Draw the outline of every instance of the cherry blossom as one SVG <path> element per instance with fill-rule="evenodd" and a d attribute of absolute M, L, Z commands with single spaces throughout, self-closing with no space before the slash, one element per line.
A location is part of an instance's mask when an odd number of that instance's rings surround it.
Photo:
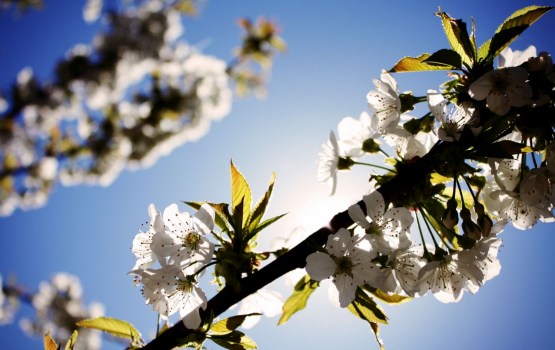
<path fill-rule="evenodd" d="M 331 277 L 333 283 L 330 287 L 330 291 L 333 298 L 332 302 L 337 305 L 343 308 L 348 306 L 354 299 L 357 288 L 376 278 L 379 272 L 379 267 L 371 262 L 377 253 L 371 249 L 370 242 L 366 235 L 355 234 L 353 237 L 347 229 L 341 229 L 335 234 L 329 236 L 324 252 L 315 252 L 308 256 L 306 260 L 307 262 L 306 269 L 311 279 L 318 281 Z"/>
<path fill-rule="evenodd" d="M 394 250 L 407 248 L 411 246 L 411 241 L 409 237 L 409 231 L 413 218 L 408 209 L 402 207 L 398 207 L 387 209 L 383 197 L 379 191 L 375 191 L 370 194 L 363 196 L 363 201 L 366 207 L 366 213 L 364 213 L 360 206 L 356 204 L 348 208 L 348 213 L 355 223 L 367 234 L 368 239 L 375 250 L 383 254 L 388 254 Z"/>

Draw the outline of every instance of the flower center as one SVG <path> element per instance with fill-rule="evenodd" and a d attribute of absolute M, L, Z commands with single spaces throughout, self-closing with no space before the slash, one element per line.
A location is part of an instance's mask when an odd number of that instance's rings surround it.
<path fill-rule="evenodd" d="M 178 280 L 176 290 L 182 292 L 186 293 L 190 293 L 192 291 L 193 285 L 192 283 L 186 280 Z"/>
<path fill-rule="evenodd" d="M 459 126 L 458 125 L 455 121 L 447 121 L 441 125 L 441 127 L 444 131 L 447 136 L 453 137 L 457 134 Z"/>
<path fill-rule="evenodd" d="M 491 82 L 491 92 L 494 93 L 504 93 L 511 84 L 511 82 L 507 74 L 502 71 L 502 70 L 497 72 L 497 74 L 493 74 Z"/>
<path fill-rule="evenodd" d="M 353 264 L 350 258 L 344 256 L 334 259 L 337 266 L 334 275 L 345 274 L 352 276 L 352 272 Z"/>
<path fill-rule="evenodd" d="M 201 236 L 195 231 L 190 231 L 184 236 L 183 241 L 183 246 L 192 250 L 196 250 L 199 240 L 200 242 Z"/>
<path fill-rule="evenodd" d="M 382 227 L 378 224 L 375 222 L 371 222 L 369 227 L 366 229 L 366 233 L 368 234 L 372 234 L 381 235 L 382 233 Z"/>

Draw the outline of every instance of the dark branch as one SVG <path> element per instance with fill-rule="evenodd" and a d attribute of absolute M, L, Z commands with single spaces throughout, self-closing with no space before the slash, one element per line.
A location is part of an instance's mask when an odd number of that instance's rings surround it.
<path fill-rule="evenodd" d="M 204 321 L 211 315 L 216 318 L 239 301 L 292 270 L 305 267 L 307 256 L 314 252 L 325 244 L 329 235 L 335 233 L 342 228 L 347 228 L 354 224 L 346 210 L 334 216 L 327 227 L 324 227 L 313 233 L 309 237 L 262 269 L 255 273 L 241 280 L 241 290 L 237 291 L 230 286 L 226 286 L 208 302 L 206 309 L 201 312 L 201 317 Z M 396 176 L 384 184 L 378 189 L 382 194 L 386 203 L 398 203 L 412 191 L 414 184 L 418 184 L 436 168 L 441 161 L 437 156 L 447 147 L 452 144 L 446 143 L 438 143 L 428 154 L 407 165 L 402 172 L 398 172 Z M 181 344 L 183 339 L 195 331 L 187 329 L 182 321 L 178 323 L 154 339 L 142 349 L 149 350 L 171 349 Z M 364 202 L 360 201 L 356 203 L 366 210 Z"/>

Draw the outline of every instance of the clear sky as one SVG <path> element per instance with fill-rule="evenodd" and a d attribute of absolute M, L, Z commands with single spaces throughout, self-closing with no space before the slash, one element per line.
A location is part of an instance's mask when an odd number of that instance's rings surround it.
<path fill-rule="evenodd" d="M 20 283 L 32 290 L 59 270 L 79 275 L 84 288 L 86 302 L 99 301 L 105 305 L 107 315 L 131 321 L 148 340 L 155 328 L 156 318 L 127 273 L 134 265 L 131 243 L 141 224 L 148 220 L 147 205 L 154 202 L 160 210 L 171 203 L 187 200 L 229 201 L 229 160 L 233 161 L 251 183 L 255 197 L 261 196 L 272 171 L 277 173 L 277 182 L 268 215 L 289 212 L 287 216 L 264 233 L 262 248 L 268 248 L 272 237 L 283 236 L 298 225 L 312 230 L 365 194 L 367 175 L 364 169 L 340 177 L 337 195 L 329 198 L 327 188 L 316 183 L 316 161 L 320 145 L 344 116 L 357 116 L 367 108 L 365 97 L 383 68 L 389 69 L 399 58 L 448 47 L 439 18 L 432 16 L 439 6 L 453 17 L 476 22 L 478 43 L 487 40 L 503 20 L 515 10 L 528 5 L 553 5 L 552 1 L 537 3 L 520 0 L 501 2 L 471 0 L 465 1 L 316 1 L 238 0 L 220 1 L 206 0 L 198 18 L 185 19 L 185 41 L 201 46 L 204 52 L 228 61 L 241 33 L 234 20 L 242 16 L 254 18 L 261 14 L 278 22 L 289 49 L 275 60 L 266 100 L 235 99 L 231 113 L 224 119 L 212 125 L 210 132 L 200 140 L 183 146 L 148 169 L 133 172 L 125 171 L 110 187 L 78 186 L 68 188 L 58 185 L 45 208 L 26 212 L 18 211 L 9 217 L 0 218 L 0 275 L 15 275 Z M 385 307 L 391 325 L 380 328 L 387 349 L 555 349 L 555 310 L 550 299 L 555 284 L 553 274 L 555 235 L 551 226 L 539 225 L 530 231 L 506 230 L 500 257 L 503 271 L 475 295 L 466 294 L 458 304 L 442 304 L 429 295 L 401 306 Z M 89 43 L 100 24 L 88 25 L 81 19 L 83 1 L 45 0 L 45 10 L 33 11 L 16 20 L 10 15 L 0 14 L 0 89 L 6 89 L 23 67 L 30 66 L 41 79 L 51 78 L 53 64 L 77 43 Z M 249 334 L 262 349 L 377 349 L 370 328 L 345 310 L 337 309 L 328 302 L 326 288 L 321 288 L 311 298 L 305 311 L 295 315 L 287 324 L 277 327 L 277 319 L 264 319 Z M 555 11 L 543 17 L 512 45 L 513 49 L 524 49 L 533 43 L 539 51 L 554 52 L 555 15 Z M 400 90 L 411 90 L 419 95 L 445 81 L 445 73 L 397 74 Z M 0 327 L 0 348 L 21 349 L 41 348 L 41 341 L 25 337 L 16 325 Z M 270 286 L 287 297 L 290 291 L 281 280 Z M 122 349 L 121 345 L 104 341 L 104 349 Z M 19 315 L 30 315 L 30 309 L 23 304 Z M 207 295 L 212 296 L 215 291 L 206 286 Z M 216 345 L 208 343 L 208 349 L 217 349 Z"/>

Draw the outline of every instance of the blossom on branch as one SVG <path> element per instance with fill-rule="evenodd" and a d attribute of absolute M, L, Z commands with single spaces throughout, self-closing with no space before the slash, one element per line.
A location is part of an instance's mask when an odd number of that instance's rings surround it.
<path fill-rule="evenodd" d="M 202 289 L 198 286 L 194 277 L 185 275 L 181 269 L 175 265 L 166 265 L 158 269 L 144 269 L 134 270 L 129 273 L 137 276 L 135 283 L 140 283 L 143 285 L 142 292 L 145 299 L 145 303 L 152 305 L 153 309 L 163 317 L 167 318 L 179 311 L 185 325 L 188 329 L 194 329 L 200 326 L 201 321 L 198 309 L 206 307 L 207 299 Z"/>
<path fill-rule="evenodd" d="M 377 119 L 376 129 L 381 133 L 384 133 L 397 125 L 400 119 L 401 111 L 401 104 L 400 95 L 396 80 L 387 72 L 383 71 L 379 80 L 375 79 L 373 81 L 377 89 L 370 91 L 367 95 L 367 101 L 370 108 Z"/>
<path fill-rule="evenodd" d="M 411 242 L 409 235 L 410 227 L 414 219 L 408 209 L 403 207 L 398 207 L 387 209 L 382 195 L 379 191 L 375 191 L 370 194 L 363 196 L 363 201 L 366 207 L 366 213 L 362 210 L 360 206 L 356 204 L 348 208 L 349 215 L 352 219 L 366 235 L 371 244 L 373 249 L 382 254 L 388 254 L 397 249 L 405 249 L 411 246 Z"/>
<path fill-rule="evenodd" d="M 325 252 L 315 252 L 308 256 L 306 260 L 306 270 L 311 279 L 318 281 L 331 277 L 333 283 L 330 287 L 330 293 L 333 303 L 343 308 L 348 306 L 355 298 L 356 289 L 374 279 L 378 276 L 378 266 L 370 262 L 376 255 L 376 251 L 372 250 L 368 235 L 355 233 L 352 237 L 348 230 L 342 228 L 335 235 L 330 235 L 326 244 Z"/>

